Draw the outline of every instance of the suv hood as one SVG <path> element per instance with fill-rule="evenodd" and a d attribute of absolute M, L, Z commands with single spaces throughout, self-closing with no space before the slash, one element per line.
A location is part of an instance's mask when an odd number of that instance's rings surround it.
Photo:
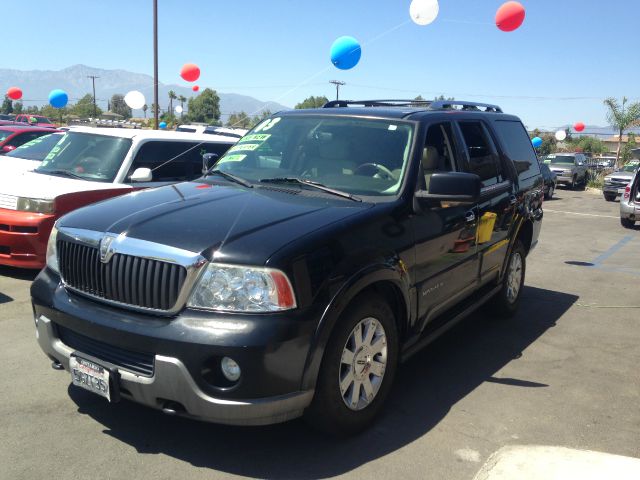
<path fill-rule="evenodd" d="M 280 248 L 306 234 L 370 208 L 373 204 L 355 202 L 308 189 L 300 189 L 294 186 L 283 188 L 275 185 L 250 188 L 228 184 L 191 182 L 136 192 L 99 203 L 72 212 L 59 220 L 59 226 L 113 233 L 199 253 L 211 260 L 215 254 L 217 261 L 261 265 Z"/>
<path fill-rule="evenodd" d="M 0 159 L 0 168 L 2 169 L 3 177 L 8 174 L 20 173 L 32 170 L 36 168 L 41 164 L 41 160 L 35 160 L 25 159 L 17 157 L 4 157 Z"/>
<path fill-rule="evenodd" d="M 28 171 L 26 172 L 16 172 L 10 171 L 10 175 L 3 175 L 0 181 L 0 194 L 31 198 L 50 200 L 65 194 L 87 191 L 92 191 L 118 188 L 129 189 L 129 185 L 124 185 L 102 182 L 91 181 L 68 178 L 62 176 L 42 174 Z"/>

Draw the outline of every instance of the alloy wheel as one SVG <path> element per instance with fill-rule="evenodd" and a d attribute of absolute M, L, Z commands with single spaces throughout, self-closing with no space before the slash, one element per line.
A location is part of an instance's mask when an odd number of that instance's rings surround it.
<path fill-rule="evenodd" d="M 521 286 L 523 273 L 521 254 L 517 251 L 512 254 L 508 269 L 507 280 L 507 299 L 510 303 L 514 303 L 517 300 Z"/>

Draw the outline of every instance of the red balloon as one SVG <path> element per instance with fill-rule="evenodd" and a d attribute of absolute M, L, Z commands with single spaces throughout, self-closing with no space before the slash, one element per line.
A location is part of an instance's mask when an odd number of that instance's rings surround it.
<path fill-rule="evenodd" d="M 192 82 L 196 81 L 200 76 L 200 69 L 197 65 L 188 63 L 183 66 L 180 73 L 181 76 L 185 81 Z"/>
<path fill-rule="evenodd" d="M 521 26 L 525 18 L 525 10 L 522 4 L 516 1 L 508 1 L 501 6 L 497 11 L 495 19 L 496 26 L 501 30 L 506 32 L 510 32 L 515 30 Z"/>
<path fill-rule="evenodd" d="M 14 100 L 18 100 L 22 97 L 23 93 L 21 89 L 18 87 L 10 87 L 7 91 L 6 95 L 11 99 Z"/>
<path fill-rule="evenodd" d="M 582 132 L 585 128 L 585 124 L 581 122 L 577 122 L 574 126 L 574 129 L 578 132 Z"/>
<path fill-rule="evenodd" d="M 194 92 L 198 92 L 199 91 L 199 87 L 198 85 L 194 85 L 192 88 L 192 89 Z"/>

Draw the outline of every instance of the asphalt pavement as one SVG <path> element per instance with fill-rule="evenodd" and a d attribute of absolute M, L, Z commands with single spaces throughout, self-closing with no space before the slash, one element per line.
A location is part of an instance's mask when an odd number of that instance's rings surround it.
<path fill-rule="evenodd" d="M 12 269 L 0 269 L 0 358 L 5 369 L 0 370 L 0 479 L 211 479 L 241 477 L 283 478 L 424 479 L 471 480 L 493 453 L 504 447 L 534 445 L 588 450 L 640 458 L 640 229 L 625 230 L 618 220 L 618 203 L 609 203 L 596 193 L 558 189 L 554 200 L 545 202 L 545 215 L 539 245 L 528 258 L 526 284 L 519 314 L 508 321 L 494 319 L 482 312 L 475 314 L 402 366 L 384 416 L 370 429 L 357 437 L 339 440 L 320 435 L 299 421 L 268 427 L 227 427 L 176 418 L 127 402 L 109 405 L 101 398 L 69 386 L 69 373 L 54 371 L 36 343 L 29 294 L 31 274 Z"/>

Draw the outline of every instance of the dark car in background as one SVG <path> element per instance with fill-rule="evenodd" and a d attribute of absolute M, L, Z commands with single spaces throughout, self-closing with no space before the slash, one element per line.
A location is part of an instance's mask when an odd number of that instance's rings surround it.
<path fill-rule="evenodd" d="M 547 165 L 543 163 L 540 166 L 541 173 L 544 180 L 544 199 L 551 199 L 553 196 L 556 189 L 557 183 L 557 174 L 551 171 Z"/>
<path fill-rule="evenodd" d="M 513 315 L 521 301 L 528 253 L 537 245 L 542 219 L 542 178 L 532 143 L 520 120 L 495 106 L 468 102 L 378 101 L 328 103 L 325 108 L 282 112 L 260 122 L 198 180 L 130 194 L 74 211 L 58 220 L 48 243 L 45 267 L 31 287 L 38 342 L 56 369 L 67 369 L 72 383 L 114 402 L 124 398 L 173 414 L 227 424 L 271 424 L 304 415 L 313 425 L 336 433 L 353 433 L 368 426 L 386 403 L 398 365 L 484 303 L 490 305 L 496 315 Z"/>

